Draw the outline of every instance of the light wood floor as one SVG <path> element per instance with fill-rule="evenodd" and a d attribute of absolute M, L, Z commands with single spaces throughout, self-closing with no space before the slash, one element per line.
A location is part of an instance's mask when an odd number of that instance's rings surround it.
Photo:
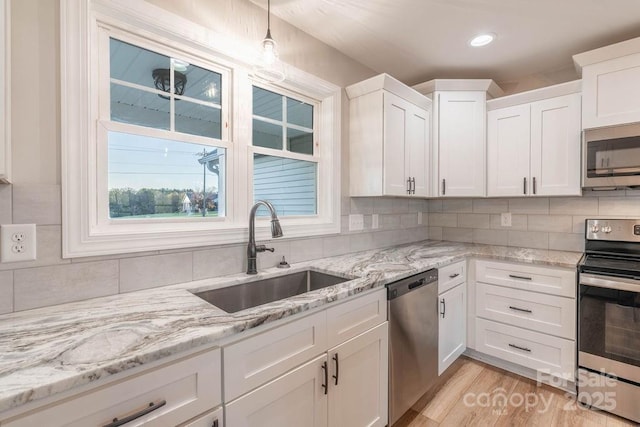
<path fill-rule="evenodd" d="M 602 427 L 625 426 L 634 426 L 635 424 L 607 413 L 583 408 L 562 391 L 545 385 L 537 386 L 536 382 L 468 358 L 461 358 L 456 362 L 458 366 L 457 370 L 426 405 L 418 403 L 392 427 L 470 426 L 598 426 Z M 508 399 L 495 399 L 501 395 L 508 396 Z M 506 400 L 507 405 L 500 405 Z M 528 406 L 525 399 L 529 401 Z"/>

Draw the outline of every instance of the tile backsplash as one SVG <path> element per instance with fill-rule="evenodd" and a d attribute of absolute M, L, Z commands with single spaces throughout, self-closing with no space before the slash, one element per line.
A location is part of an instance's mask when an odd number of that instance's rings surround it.
<path fill-rule="evenodd" d="M 554 197 L 482 199 L 453 199 L 428 201 L 429 221 L 429 238 L 434 239 L 500 245 L 528 247 L 542 249 L 574 251 L 582 252 L 584 248 L 584 222 L 586 218 L 640 218 L 640 192 L 633 190 L 618 190 L 616 191 L 586 192 L 582 197 Z M 512 223 L 510 227 L 501 227 L 501 213 L 511 213 Z"/>
<path fill-rule="evenodd" d="M 59 185 L 22 185 L 0 185 L 0 224 L 15 223 L 37 223 L 37 260 L 17 263 L 0 263 L 0 314 L 155 287 L 243 272 L 246 267 L 246 243 L 228 245 L 83 258 L 62 259 L 61 195 Z M 293 263 L 364 250 L 423 240 L 427 238 L 427 201 L 402 199 L 358 199 L 342 198 L 342 234 L 301 239 L 279 239 L 268 241 L 268 246 L 276 248 L 274 253 L 261 253 L 258 258 L 258 268 L 263 269 L 274 266 L 285 256 L 289 263 Z M 350 213 L 364 214 L 364 231 L 348 232 L 348 217 Z M 372 230 L 372 214 L 379 214 L 379 229 Z M 419 213 L 424 219 L 423 224 L 418 224 Z"/>
<path fill-rule="evenodd" d="M 640 191 L 617 191 L 587 193 L 582 197 L 490 199 L 456 199 L 434 200 L 394 198 L 342 198 L 342 232 L 337 235 L 299 239 L 278 239 L 269 241 L 268 245 L 276 249 L 274 253 L 263 253 L 258 256 L 258 269 L 275 266 L 283 256 L 291 263 L 429 239 L 576 251 L 583 251 L 584 220 L 588 217 L 640 218 Z M 62 259 L 62 228 L 60 221 L 60 185 L 0 185 L 0 224 L 36 222 L 37 226 L 37 260 L 17 263 L 0 263 L 0 314 L 80 300 L 243 272 L 246 265 L 246 243 L 239 244 L 83 258 Z M 363 214 L 364 231 L 348 232 L 348 214 Z M 512 217 L 512 227 L 501 227 L 500 214 L 510 212 Z M 373 214 L 378 214 L 379 229 L 372 228 Z"/>

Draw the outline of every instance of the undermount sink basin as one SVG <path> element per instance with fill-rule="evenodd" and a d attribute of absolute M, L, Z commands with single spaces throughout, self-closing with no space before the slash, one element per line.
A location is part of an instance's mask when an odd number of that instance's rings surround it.
<path fill-rule="evenodd" d="M 350 280 L 340 277 L 308 270 L 277 277 L 255 281 L 228 287 L 195 293 L 193 294 L 228 313 L 232 313 L 257 306 L 330 286 Z"/>

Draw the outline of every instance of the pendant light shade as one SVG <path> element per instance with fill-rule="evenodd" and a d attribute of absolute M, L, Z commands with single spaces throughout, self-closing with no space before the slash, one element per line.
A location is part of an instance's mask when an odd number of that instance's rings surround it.
<path fill-rule="evenodd" d="M 277 47 L 277 44 L 271 35 L 270 28 L 270 0 L 268 0 L 267 19 L 267 30 L 265 38 L 261 41 L 259 57 L 256 60 L 253 69 L 253 75 L 258 79 L 265 82 L 272 83 L 282 82 L 285 78 L 284 68 L 279 59 Z"/>

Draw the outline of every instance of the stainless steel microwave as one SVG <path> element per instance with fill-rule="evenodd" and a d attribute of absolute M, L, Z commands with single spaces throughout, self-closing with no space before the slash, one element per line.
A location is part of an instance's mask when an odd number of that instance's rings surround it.
<path fill-rule="evenodd" d="M 640 123 L 604 128 L 585 130 L 583 144 L 583 187 L 597 189 L 629 187 L 640 187 Z"/>

